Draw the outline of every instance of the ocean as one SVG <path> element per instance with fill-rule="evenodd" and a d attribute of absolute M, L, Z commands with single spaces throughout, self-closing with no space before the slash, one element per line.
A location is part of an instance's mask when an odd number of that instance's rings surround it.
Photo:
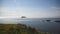
<path fill-rule="evenodd" d="M 60 33 L 60 23 L 55 22 L 56 20 L 60 20 L 60 18 L 19 18 L 21 19 L 17 18 L 19 19 L 0 19 L 0 24 L 24 24 L 31 27 L 36 29 L 40 31 L 48 32 L 59 33 Z M 51 21 L 46 21 L 49 20 Z"/>

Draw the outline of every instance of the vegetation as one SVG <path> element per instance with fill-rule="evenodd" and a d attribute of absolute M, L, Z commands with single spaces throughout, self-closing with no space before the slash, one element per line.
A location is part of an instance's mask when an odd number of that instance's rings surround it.
<path fill-rule="evenodd" d="M 0 24 L 0 34 L 50 34 L 48 32 L 44 32 L 38 31 L 34 28 L 28 27 L 26 25 L 22 24 Z"/>

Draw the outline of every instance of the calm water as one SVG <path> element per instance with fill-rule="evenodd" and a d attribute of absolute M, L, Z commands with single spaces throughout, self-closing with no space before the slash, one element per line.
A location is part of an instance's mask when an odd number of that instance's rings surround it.
<path fill-rule="evenodd" d="M 40 30 L 46 32 L 50 32 L 59 33 L 60 31 L 60 23 L 53 22 L 56 20 L 60 20 L 60 19 L 55 18 L 57 19 L 53 18 L 48 19 L 52 21 L 48 22 L 47 21 L 46 22 L 47 18 L 46 19 L 36 18 L 26 18 L 28 19 L 24 18 L 26 19 L 0 19 L 0 23 L 7 24 L 19 24 L 17 23 L 23 24 L 27 24 L 25 25 L 30 26 L 37 29 L 38 30 Z"/>

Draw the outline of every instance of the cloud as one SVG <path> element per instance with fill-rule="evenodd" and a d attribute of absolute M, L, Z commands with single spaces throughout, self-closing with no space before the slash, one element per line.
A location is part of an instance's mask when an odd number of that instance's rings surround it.
<path fill-rule="evenodd" d="M 14 17 L 15 16 L 16 17 L 17 16 L 16 12 L 16 8 L 14 7 L 1 7 L 0 10 L 1 8 L 0 12 L 1 12 L 0 16 L 7 17 Z"/>
<path fill-rule="evenodd" d="M 60 9 L 60 7 L 50 7 L 53 9 Z"/>
<path fill-rule="evenodd" d="M 5 18 L 18 18 L 22 16 L 26 16 L 30 18 L 31 17 L 32 18 L 36 17 L 35 18 L 48 17 L 55 17 L 60 15 L 60 11 L 58 10 L 57 12 L 57 10 L 49 12 L 49 9 L 47 12 L 45 9 L 41 9 L 40 7 L 40 9 L 36 8 L 24 8 L 20 7 L 22 8 L 18 7 L 20 8 L 16 7 L 1 7 L 0 10 L 1 8 L 0 12 L 1 11 L 0 17 Z M 53 8 L 57 8 L 55 7 L 50 7 Z"/>

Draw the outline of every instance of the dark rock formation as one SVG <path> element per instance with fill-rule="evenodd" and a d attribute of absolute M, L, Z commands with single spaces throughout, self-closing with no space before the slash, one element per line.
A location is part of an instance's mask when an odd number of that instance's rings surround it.
<path fill-rule="evenodd" d="M 21 18 L 26 18 L 26 16 L 21 16 Z"/>
<path fill-rule="evenodd" d="M 45 21 L 50 22 L 52 20 L 47 20 Z"/>
<path fill-rule="evenodd" d="M 60 23 L 60 21 L 56 20 L 55 22 Z"/>

